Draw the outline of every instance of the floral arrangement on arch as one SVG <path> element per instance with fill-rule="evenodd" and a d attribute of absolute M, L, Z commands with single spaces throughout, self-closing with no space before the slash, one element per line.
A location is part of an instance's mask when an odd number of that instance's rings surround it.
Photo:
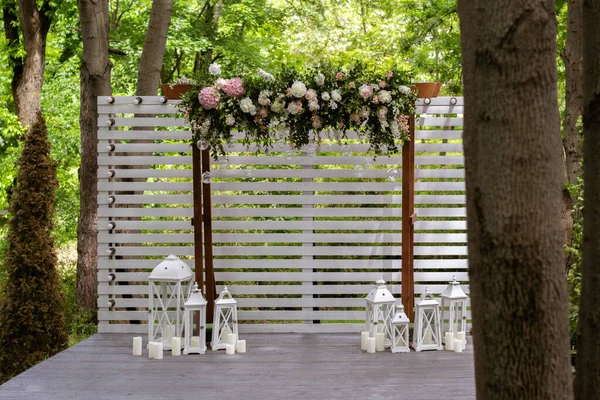
<path fill-rule="evenodd" d="M 346 137 L 346 131 L 355 130 L 360 138 L 370 145 L 370 151 L 375 155 L 398 153 L 398 146 L 409 138 L 408 116 L 415 111 L 416 90 L 407 86 L 408 80 L 405 73 L 391 70 L 379 74 L 361 65 L 346 69 L 340 69 L 329 66 L 314 67 L 301 72 L 289 68 L 283 69 L 277 77 L 260 69 L 256 72 L 225 78 L 221 77 L 221 65 L 211 63 L 208 74 L 198 80 L 184 96 L 180 106 L 192 129 L 194 143 L 202 143 L 203 148 L 210 147 L 214 157 L 224 153 L 224 145 L 232 140 L 231 130 L 245 131 L 244 143 L 249 144 L 253 143 L 266 152 L 277 142 L 287 141 L 291 149 L 299 149 L 312 141 L 318 145 L 324 137 L 340 140 Z"/>

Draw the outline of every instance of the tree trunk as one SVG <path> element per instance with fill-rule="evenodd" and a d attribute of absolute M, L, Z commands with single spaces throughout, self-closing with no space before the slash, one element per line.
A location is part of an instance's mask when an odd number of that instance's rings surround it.
<path fill-rule="evenodd" d="M 563 235 L 560 222 L 561 202 L 560 155 L 561 144 L 556 81 L 556 25 L 553 1 L 458 0 L 461 23 L 465 106 L 464 142 L 467 201 L 467 226 L 477 399 L 572 399 L 567 310 L 568 295 L 563 265 Z"/>
<path fill-rule="evenodd" d="M 139 96 L 151 96 L 156 95 L 160 80 L 160 75 L 162 67 L 168 32 L 173 6 L 173 0 L 154 0 L 151 12 L 143 50 L 140 61 L 138 73 L 137 87 L 136 94 Z"/>
<path fill-rule="evenodd" d="M 111 94 L 110 74 L 112 66 L 108 56 L 108 2 L 104 0 L 79 0 L 79 12 L 81 24 L 83 43 L 83 50 L 81 70 L 80 105 L 81 166 L 80 171 L 80 213 L 78 223 L 77 297 L 77 304 L 82 307 L 94 310 L 97 305 L 97 169 L 97 96 Z"/>
<path fill-rule="evenodd" d="M 581 400 L 600 399 L 600 343 L 598 336 L 600 325 L 600 310 L 598 303 L 600 296 L 598 289 L 600 282 L 600 268 L 598 261 L 600 254 L 600 179 L 600 102 L 600 32 L 600 1 L 585 1 L 583 10 L 584 42 L 583 46 L 584 64 L 584 95 L 583 121 L 584 131 L 584 184 L 585 188 L 583 213 L 584 222 L 582 282 L 579 313 L 579 330 L 577 340 L 577 353 L 575 386 L 576 398 Z"/>
<path fill-rule="evenodd" d="M 577 122 L 582 113 L 583 105 L 583 64 L 582 55 L 583 47 L 582 43 L 583 29 L 583 0 L 568 0 L 568 12 L 566 42 L 565 47 L 560 54 L 565 66 L 566 85 L 565 92 L 566 114 L 565 112 L 563 145 L 565 150 L 566 170 L 568 182 L 574 185 L 577 183 L 577 178 L 582 174 L 580 165 L 582 154 L 580 135 Z M 571 199 L 573 203 L 576 199 Z"/>
<path fill-rule="evenodd" d="M 48 3 L 44 2 L 39 11 L 35 0 L 19 0 L 19 18 L 22 31 L 25 50 L 22 75 L 20 80 L 16 82 L 15 95 L 15 102 L 17 114 L 23 126 L 29 125 L 36 121 L 37 114 L 41 109 L 41 96 L 45 66 L 45 58 L 46 40 L 51 21 L 47 14 L 51 9 Z"/>

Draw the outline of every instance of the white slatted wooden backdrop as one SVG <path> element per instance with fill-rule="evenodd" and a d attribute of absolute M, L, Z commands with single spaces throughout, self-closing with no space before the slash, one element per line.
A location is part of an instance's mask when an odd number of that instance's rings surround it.
<path fill-rule="evenodd" d="M 401 179 L 393 183 L 387 179 L 387 169 L 393 166 L 401 173 L 401 155 L 377 158 L 359 179 L 354 167 L 366 164 L 368 145 L 357 142 L 356 135 L 348 133 L 351 155 L 342 153 L 342 145 L 325 140 L 312 158 L 304 148 L 291 157 L 280 146 L 268 155 L 257 155 L 238 142 L 229 146 L 227 166 L 212 164 L 212 188 L 215 267 L 218 291 L 226 284 L 239 302 L 241 332 L 343 332 L 360 330 L 364 317 L 364 297 L 379 277 L 387 280 L 395 296 L 401 297 Z M 159 97 L 144 97 L 141 105 L 133 105 L 133 97 L 117 97 L 112 105 L 101 96 L 99 100 L 98 182 L 99 226 L 99 332 L 145 332 L 147 278 L 152 268 L 166 255 L 173 253 L 185 259 L 193 268 L 192 181 L 190 135 L 174 101 L 161 105 Z M 426 106 L 420 98 L 417 109 L 415 206 L 418 218 L 415 228 L 415 292 L 418 296 L 426 287 L 438 295 L 455 274 L 459 281 L 467 282 L 465 189 L 461 137 L 463 105 L 462 97 L 452 106 L 449 97 L 439 97 Z M 112 219 L 117 227 L 109 232 L 108 225 Z M 110 117 L 116 121 L 113 127 L 106 127 Z M 109 299 L 115 300 L 115 307 L 108 308 Z M 107 279 L 110 272 L 116 276 L 114 282 Z M 111 247 L 116 251 L 111 257 L 107 252 Z M 113 178 L 108 177 L 109 170 L 116 171 Z M 135 119 L 133 113 L 146 115 Z"/>

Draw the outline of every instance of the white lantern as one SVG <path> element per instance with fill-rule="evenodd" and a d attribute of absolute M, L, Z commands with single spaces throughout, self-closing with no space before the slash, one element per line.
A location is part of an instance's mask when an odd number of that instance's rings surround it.
<path fill-rule="evenodd" d="M 404 306 L 400 304 L 396 306 L 396 311 L 393 319 L 392 320 L 392 334 L 391 353 L 410 352 L 409 333 L 409 326 L 410 322 L 404 311 Z"/>
<path fill-rule="evenodd" d="M 215 305 L 213 325 L 211 346 L 212 350 L 226 349 L 228 342 L 228 334 L 234 334 L 237 336 L 238 332 L 237 313 L 237 303 L 236 301 L 226 287 L 224 287 L 219 296 L 215 301 Z"/>
<path fill-rule="evenodd" d="M 430 294 L 425 287 L 425 291 L 416 304 L 416 315 L 413 334 L 413 348 L 418 352 L 424 350 L 443 350 L 441 335 L 439 304 L 434 298 L 432 294 Z"/>
<path fill-rule="evenodd" d="M 466 302 L 467 296 L 453 275 L 453 279 L 441 295 L 443 333 L 448 332 L 452 332 L 454 336 L 452 337 L 456 337 L 457 332 L 466 332 Z"/>
<path fill-rule="evenodd" d="M 162 342 L 164 350 L 170 350 L 172 337 L 182 337 L 183 325 L 184 303 L 190 292 L 193 273 L 189 266 L 175 255 L 171 254 L 153 269 L 149 277 L 148 333 L 148 342 Z"/>
<path fill-rule="evenodd" d="M 395 312 L 396 302 L 392 294 L 387 288 L 384 279 L 376 281 L 377 287 L 372 290 L 366 297 L 366 329 L 369 333 L 369 337 L 374 338 L 377 333 L 385 333 L 385 346 L 390 348 L 392 341 L 392 320 Z"/>
<path fill-rule="evenodd" d="M 206 307 L 207 303 L 198 287 L 196 282 L 192 291 L 184 306 L 184 320 L 185 325 L 184 348 L 183 354 L 186 355 L 193 353 L 200 354 L 205 354 L 206 348 Z M 192 340 L 192 338 L 197 338 L 199 339 Z"/>

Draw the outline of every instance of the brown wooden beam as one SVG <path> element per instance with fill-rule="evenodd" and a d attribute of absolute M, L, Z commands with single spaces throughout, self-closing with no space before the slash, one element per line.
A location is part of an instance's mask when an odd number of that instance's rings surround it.
<path fill-rule="evenodd" d="M 195 270 L 195 280 L 198 284 L 199 288 L 205 296 L 206 294 L 204 287 L 203 249 L 202 228 L 203 227 L 202 220 L 202 189 L 200 151 L 196 146 L 192 146 L 193 150 L 192 155 L 193 183 L 193 215 L 192 224 L 194 228 L 194 248 Z M 196 330 L 200 333 L 200 321 L 196 321 Z"/>
<path fill-rule="evenodd" d="M 414 177 L 415 157 L 415 115 L 409 116 L 409 132 L 410 140 L 403 143 L 402 156 L 402 269 L 401 273 L 402 283 L 402 302 L 404 306 L 407 317 L 414 322 L 414 224 L 416 220 L 416 215 L 414 212 L 414 187 L 415 181 Z"/>
<path fill-rule="evenodd" d="M 207 311 L 207 323 L 212 323 L 214 316 L 214 301 L 217 296 L 216 291 L 216 284 L 214 272 L 213 254 L 212 221 L 211 183 L 202 183 L 202 177 L 198 180 L 201 182 L 202 188 L 203 223 L 204 233 L 205 268 L 206 270 L 206 289 Z M 208 149 L 201 151 L 201 169 L 203 175 L 206 172 L 210 173 L 210 153 Z"/>

